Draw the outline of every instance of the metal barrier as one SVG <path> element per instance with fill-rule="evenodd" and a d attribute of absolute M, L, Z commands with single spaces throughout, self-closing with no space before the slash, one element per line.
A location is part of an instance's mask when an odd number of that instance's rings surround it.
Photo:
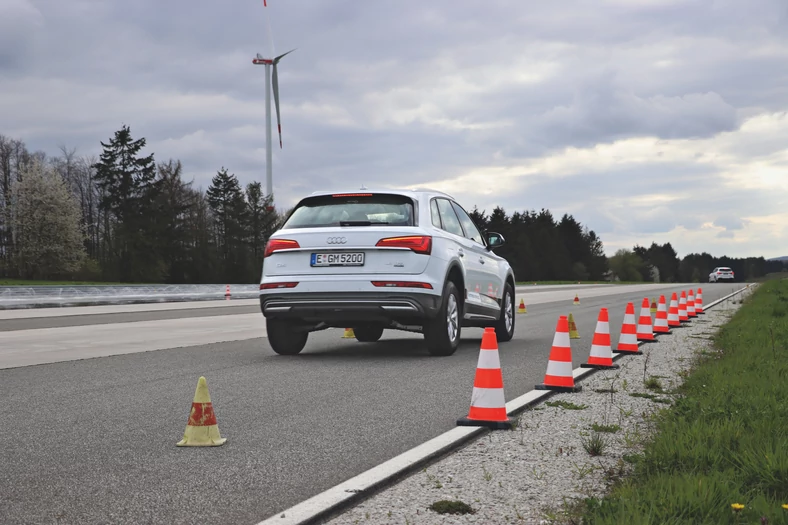
<path fill-rule="evenodd" d="M 205 285 L 119 285 L 97 286 L 82 285 L 66 286 L 0 286 L 0 310 L 26 308 L 60 307 L 94 305 L 105 305 L 188 301 L 221 300 L 226 298 L 226 285 L 207 284 Z M 259 296 L 259 284 L 230 284 L 230 299 L 253 299 Z"/>

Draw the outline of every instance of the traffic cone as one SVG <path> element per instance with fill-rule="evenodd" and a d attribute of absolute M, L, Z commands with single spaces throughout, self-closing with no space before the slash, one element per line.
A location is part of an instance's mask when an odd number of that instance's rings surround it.
<path fill-rule="evenodd" d="M 617 348 L 612 352 L 619 353 L 640 355 L 643 353 L 639 349 L 637 338 L 637 326 L 635 320 L 634 305 L 630 301 L 627 305 Z"/>
<path fill-rule="evenodd" d="M 648 299 L 644 297 L 642 304 L 637 327 L 637 341 L 652 342 L 656 340 L 654 335 L 649 303 Z"/>
<path fill-rule="evenodd" d="M 225 299 L 227 300 L 231 300 L 231 298 L 230 285 L 226 285 Z"/>
<path fill-rule="evenodd" d="M 522 298 L 519 306 L 518 309 L 518 314 L 526 314 L 527 312 L 527 310 L 523 299 Z"/>
<path fill-rule="evenodd" d="M 698 288 L 695 300 L 695 309 L 697 314 L 700 315 L 704 315 L 703 303 L 702 296 L 702 288 Z"/>
<path fill-rule="evenodd" d="M 571 312 L 568 317 L 568 323 L 570 339 L 578 339 L 580 338 L 575 321 Z"/>
<path fill-rule="evenodd" d="M 619 365 L 613 364 L 613 357 L 610 337 L 608 311 L 606 308 L 601 308 L 592 343 L 588 363 L 579 365 L 583 368 L 606 369 L 618 369 Z"/>
<path fill-rule="evenodd" d="M 558 322 L 544 380 L 544 383 L 535 386 L 535 390 L 549 390 L 561 392 L 577 392 L 581 391 L 582 387 L 576 386 L 574 382 L 568 324 L 568 320 L 566 316 L 560 316 Z"/>
<path fill-rule="evenodd" d="M 476 284 L 475 288 L 475 292 L 478 293 L 480 292 L 480 288 L 479 284 Z"/>
<path fill-rule="evenodd" d="M 198 381 L 192 406 L 186 428 L 182 439 L 175 446 L 221 446 L 226 442 L 226 438 L 221 438 L 216 418 L 208 390 L 206 379 L 201 376 Z"/>
<path fill-rule="evenodd" d="M 686 292 L 682 290 L 679 301 L 679 306 L 678 310 L 680 322 L 684 323 L 689 321 L 687 310 L 687 299 Z"/>
<path fill-rule="evenodd" d="M 576 305 L 580 304 L 580 301 L 578 296 L 577 293 L 574 299 L 573 304 Z"/>
<path fill-rule="evenodd" d="M 689 318 L 693 318 L 697 317 L 695 310 L 695 299 L 693 290 L 688 291 L 687 306 L 687 314 Z"/>
<path fill-rule="evenodd" d="M 652 299 L 651 305 L 650 308 L 650 313 L 652 314 L 656 314 L 658 311 L 657 299 Z"/>
<path fill-rule="evenodd" d="M 346 328 L 342 337 L 343 338 L 348 339 L 355 338 L 355 336 L 354 332 L 352 328 Z"/>
<path fill-rule="evenodd" d="M 494 429 L 512 429 L 513 425 L 506 412 L 502 373 L 499 358 L 496 333 L 494 328 L 489 327 L 484 330 L 477 366 L 472 394 L 471 404 L 468 416 L 457 420 L 457 426 L 482 426 Z"/>
<path fill-rule="evenodd" d="M 493 297 L 494 295 L 493 287 L 491 282 L 488 286 L 487 296 Z"/>
<path fill-rule="evenodd" d="M 668 322 L 668 312 L 667 312 L 665 296 L 661 294 L 659 301 L 658 308 L 654 325 L 654 332 L 658 334 L 671 334 Z"/>
<path fill-rule="evenodd" d="M 674 292 L 672 295 L 668 315 L 668 323 L 669 327 L 680 327 L 681 325 L 679 314 L 679 308 L 677 294 Z"/>

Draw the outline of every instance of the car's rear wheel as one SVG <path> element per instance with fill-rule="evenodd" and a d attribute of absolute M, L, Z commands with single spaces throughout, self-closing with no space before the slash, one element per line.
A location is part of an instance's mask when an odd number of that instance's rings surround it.
<path fill-rule="evenodd" d="M 448 356 L 453 354 L 459 346 L 461 334 L 461 303 L 459 291 L 452 281 L 448 281 L 445 286 L 442 303 L 438 313 L 435 318 L 428 320 L 424 327 L 424 334 L 429 354 L 436 356 Z"/>
<path fill-rule="evenodd" d="M 363 342 L 375 342 L 379 340 L 383 334 L 384 328 L 379 326 L 361 326 L 359 327 L 354 327 L 353 329 L 355 337 L 358 341 Z"/>
<path fill-rule="evenodd" d="M 501 315 L 495 326 L 496 334 L 498 342 L 509 342 L 513 337 L 515 329 L 515 317 L 514 294 L 511 285 L 507 283 L 504 288 L 504 294 L 502 300 Z"/>
<path fill-rule="evenodd" d="M 266 323 L 268 339 L 270 346 L 277 354 L 284 355 L 297 355 L 304 347 L 308 338 L 308 332 L 296 330 L 294 323 L 278 319 L 268 319 Z"/>

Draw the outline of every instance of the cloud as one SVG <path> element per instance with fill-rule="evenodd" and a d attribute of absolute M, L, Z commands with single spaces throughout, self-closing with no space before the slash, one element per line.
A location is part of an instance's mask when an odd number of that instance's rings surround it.
<path fill-rule="evenodd" d="M 264 69 L 250 63 L 255 53 L 271 54 L 268 15 L 277 53 L 298 48 L 280 63 L 283 147 L 273 150 L 275 199 L 284 208 L 315 189 L 368 186 L 431 186 L 451 191 L 468 207 L 515 210 L 550 208 L 557 217 L 569 212 L 601 236 L 609 253 L 616 247 L 671 241 L 680 253 L 703 250 L 741 256 L 753 254 L 776 255 L 773 239 L 786 234 L 788 199 L 788 129 L 783 83 L 788 74 L 788 6 L 781 0 L 703 2 L 698 0 L 614 0 L 525 3 L 509 0 L 481 3 L 468 0 L 441 0 L 404 7 L 401 3 L 303 0 L 269 0 L 269 5 L 178 0 L 119 3 L 90 0 L 7 0 L 0 5 L 0 133 L 25 140 L 31 148 L 55 154 L 60 143 L 91 155 L 124 123 L 135 137 L 145 136 L 158 161 L 179 157 L 188 176 L 204 187 L 223 165 L 245 182 L 264 179 Z"/>

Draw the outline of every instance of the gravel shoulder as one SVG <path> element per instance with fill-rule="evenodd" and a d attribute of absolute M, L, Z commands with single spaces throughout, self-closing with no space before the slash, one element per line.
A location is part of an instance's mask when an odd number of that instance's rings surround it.
<path fill-rule="evenodd" d="M 366 500 L 327 522 L 332 525 L 357 524 L 408 524 L 525 523 L 532 524 L 561 523 L 574 512 L 575 501 L 588 497 L 602 497 L 614 481 L 630 472 L 632 455 L 640 453 L 652 430 L 652 415 L 670 406 L 675 393 L 697 354 L 714 352 L 711 337 L 740 306 L 737 297 L 722 303 L 671 334 L 659 336 L 659 341 L 641 346 L 644 355 L 624 357 L 616 361 L 620 369 L 597 372 L 579 382 L 582 392 L 557 394 L 517 416 L 515 430 L 489 432 L 461 449 Z M 463 501 L 476 512 L 462 515 L 439 514 L 428 508 L 439 500 Z M 595 436 L 605 441 L 602 455 L 592 456 L 586 450 Z M 574 367 L 586 361 L 590 349 L 572 347 Z M 592 429 L 593 424 L 609 426 L 612 432 L 597 432 Z M 576 405 L 556 406 L 564 402 Z M 651 381 L 648 389 L 644 378 Z"/>

